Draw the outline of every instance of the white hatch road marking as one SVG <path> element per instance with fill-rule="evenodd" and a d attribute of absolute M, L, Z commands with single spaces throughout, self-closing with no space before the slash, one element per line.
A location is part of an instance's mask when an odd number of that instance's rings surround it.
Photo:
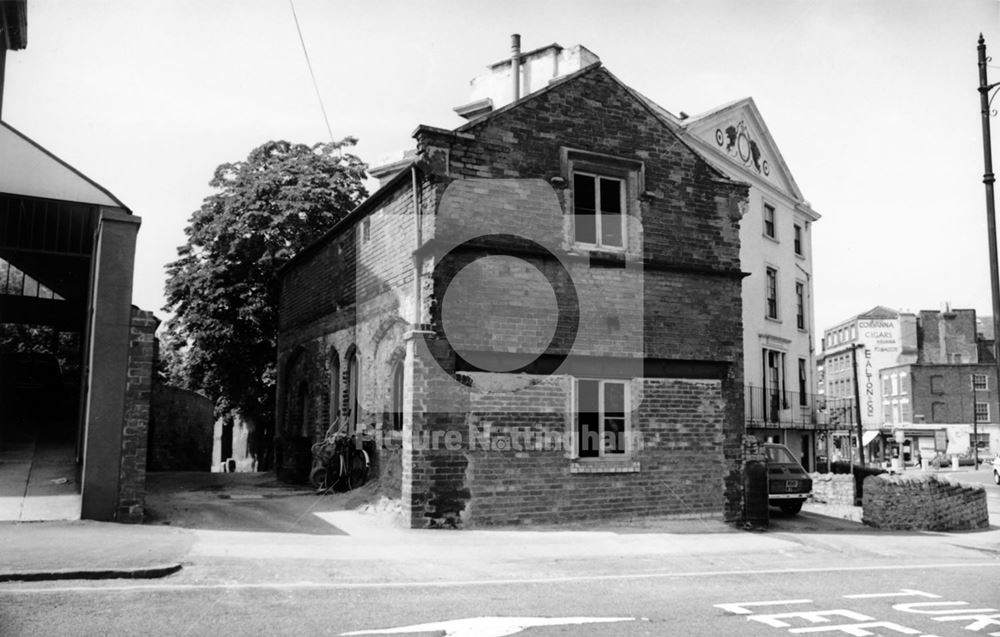
<path fill-rule="evenodd" d="M 890 621 L 880 621 L 873 617 L 849 609 L 789 611 L 767 614 L 756 609 L 769 606 L 786 606 L 813 602 L 809 600 L 773 600 L 719 604 L 713 605 L 730 613 L 774 628 L 787 629 L 789 634 L 806 634 L 836 632 L 854 637 L 883 636 L 887 630 L 900 634 L 934 637 L 920 630 Z M 936 601 L 929 601 L 894 603 L 891 607 L 893 611 L 915 615 L 924 621 L 931 619 L 938 622 L 965 622 L 964 630 L 981 633 L 990 628 L 1000 627 L 1000 610 L 993 608 L 972 608 L 969 602 L 957 600 L 945 601 L 939 595 L 914 589 L 903 588 L 893 592 L 850 594 L 840 596 L 845 599 L 862 600 L 908 597 L 930 598 Z M 830 616 L 846 617 L 856 622 L 849 624 L 831 624 Z M 812 625 L 793 627 L 792 620 Z M 1000 637 L 1000 631 L 985 633 L 990 637 Z M 870 629 L 880 629 L 876 633 Z"/>
<path fill-rule="evenodd" d="M 847 599 L 863 599 L 884 598 L 895 597 L 916 596 L 937 599 L 941 596 L 930 593 L 919 591 L 912 589 L 902 589 L 898 592 L 888 593 L 862 594 L 844 595 L 843 597 Z"/>
<path fill-rule="evenodd" d="M 522 632 L 529 628 L 539 626 L 557 626 L 599 623 L 611 623 L 636 621 L 631 617 L 564 617 L 558 618 L 536 617 L 476 617 L 382 629 L 365 630 L 340 633 L 344 636 L 399 634 L 443 631 L 443 637 L 504 637 Z"/>
<path fill-rule="evenodd" d="M 826 616 L 839 616 L 859 622 L 871 621 L 875 618 L 857 612 L 845 609 L 833 609 L 835 610 L 791 612 L 763 615 L 752 615 L 746 619 L 756 621 L 777 628 L 787 628 L 792 625 L 784 619 L 801 619 L 813 624 L 831 622 Z"/>
<path fill-rule="evenodd" d="M 773 605 L 790 605 L 797 604 L 812 603 L 812 599 L 797 599 L 793 600 L 782 600 L 734 603 L 716 604 L 715 607 L 733 614 L 752 614 L 756 611 L 751 610 L 750 607 L 766 606 Z"/>
<path fill-rule="evenodd" d="M 981 631 L 989 627 L 1000 627 L 1000 614 L 971 614 L 967 615 L 951 615 L 932 618 L 936 621 L 973 621 L 964 627 L 966 631 Z M 1000 631 L 988 633 L 991 636 L 1000 636 Z"/>
<path fill-rule="evenodd" d="M 968 602 L 960 601 L 940 601 L 938 602 L 926 602 L 918 603 L 896 604 L 892 606 L 894 610 L 911 613 L 931 615 L 965 614 L 976 613 L 986 613 L 997 612 L 999 609 L 991 608 L 968 608 Z M 964 606 L 966 608 L 954 609 L 942 609 L 939 607 L 953 607 L 956 606 Z"/>
<path fill-rule="evenodd" d="M 925 637 L 936 637 L 931 635 L 924 635 L 922 631 L 896 624 L 892 622 L 878 621 L 851 624 L 805 627 L 792 629 L 788 632 L 796 634 L 827 632 L 835 631 L 856 637 L 867 637 L 875 635 L 884 637 L 885 633 L 881 631 L 874 633 L 866 629 L 873 628 L 888 629 L 906 635 L 921 635 Z"/>
<path fill-rule="evenodd" d="M 450 588 L 454 587 L 552 584 L 603 581 L 631 581 L 649 579 L 676 579 L 712 577 L 777 575 L 846 572 L 904 571 L 952 568 L 968 569 L 981 568 L 996 569 L 996 563 L 939 563 L 933 564 L 829 567 L 679 572 L 664 572 L 540 578 L 521 578 L 470 580 L 441 580 L 394 582 L 390 581 L 354 582 L 318 582 L 182 584 L 149 584 L 106 586 L 84 586 L 23 588 L 17 584 L 5 584 L 0 587 L 0 594 L 22 594 L 84 592 L 161 591 L 262 589 L 267 590 L 309 589 L 331 590 L 344 589 Z"/>

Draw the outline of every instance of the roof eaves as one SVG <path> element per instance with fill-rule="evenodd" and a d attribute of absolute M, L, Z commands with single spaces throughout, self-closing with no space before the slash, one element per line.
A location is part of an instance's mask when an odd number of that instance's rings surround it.
<path fill-rule="evenodd" d="M 727 182 L 738 183 L 745 183 L 731 178 L 727 173 L 715 165 L 706 154 L 699 150 L 685 138 L 686 136 L 682 126 L 673 121 L 674 116 L 668 111 L 640 93 L 627 85 L 609 71 L 606 71 L 609 77 L 627 92 L 674 134 L 678 142 L 703 161 L 715 173 L 717 178 Z"/>
<path fill-rule="evenodd" d="M 33 140 L 6 122 L 0 120 L 0 125 L 6 128 L 19 137 L 82 179 L 108 197 L 129 214 L 133 214 L 131 210 L 113 194 L 105 188 Z"/>
<path fill-rule="evenodd" d="M 284 264 L 277 269 L 279 277 L 291 266 L 329 241 L 340 234 L 349 227 L 396 191 L 400 184 L 408 180 L 410 176 L 408 170 L 417 164 L 414 158 L 399 168 L 399 172 L 395 175 L 374 193 L 362 202 L 314 241 L 301 250 Z"/>
<path fill-rule="evenodd" d="M 686 127 L 701 120 L 711 117 L 726 111 L 738 108 L 747 103 L 752 101 L 752 97 L 744 97 L 726 103 L 688 118 L 684 120 L 683 125 Z"/>

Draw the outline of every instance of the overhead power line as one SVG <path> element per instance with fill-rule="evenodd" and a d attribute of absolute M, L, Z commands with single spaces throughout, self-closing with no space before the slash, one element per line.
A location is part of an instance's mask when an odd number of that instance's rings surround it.
<path fill-rule="evenodd" d="M 328 117 L 313 69 L 309 55 L 302 33 L 300 25 L 294 5 L 294 0 L 289 0 L 290 5 L 295 25 L 307 66 L 329 136 L 332 143 L 334 138 Z"/>

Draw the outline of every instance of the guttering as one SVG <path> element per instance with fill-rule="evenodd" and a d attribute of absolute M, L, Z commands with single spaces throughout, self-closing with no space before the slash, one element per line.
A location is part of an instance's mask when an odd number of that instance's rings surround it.
<path fill-rule="evenodd" d="M 411 324 L 415 330 L 421 322 L 421 274 L 422 258 L 420 254 L 420 250 L 422 243 L 422 222 L 420 193 L 417 174 L 417 167 L 414 163 L 410 168 L 412 187 L 412 194 L 414 221 L 414 249 L 412 258 L 413 262 L 413 308 L 411 320 Z"/>

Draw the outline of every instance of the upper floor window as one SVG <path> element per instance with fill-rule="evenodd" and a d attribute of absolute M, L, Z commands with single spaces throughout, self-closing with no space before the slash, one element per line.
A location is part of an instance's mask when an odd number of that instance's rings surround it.
<path fill-rule="evenodd" d="M 794 248 L 795 254 L 800 256 L 804 254 L 803 252 L 802 235 L 802 227 L 797 224 L 794 227 Z"/>
<path fill-rule="evenodd" d="M 777 270 L 768 266 L 766 269 L 766 314 L 767 318 L 778 319 L 777 281 Z"/>
<path fill-rule="evenodd" d="M 764 225 L 764 234 L 771 238 L 776 238 L 776 223 L 775 216 L 776 212 L 774 206 L 765 203 L 763 207 Z"/>
<path fill-rule="evenodd" d="M 797 311 L 796 318 L 798 330 L 804 330 L 806 327 L 804 296 L 804 284 L 801 282 L 796 282 L 795 288 Z"/>
<path fill-rule="evenodd" d="M 807 363 L 806 359 L 800 358 L 798 361 L 798 382 L 799 402 L 800 406 L 806 406 L 808 403 L 807 388 L 807 370 L 806 372 Z"/>
<path fill-rule="evenodd" d="M 622 179 L 581 172 L 573 172 L 574 237 L 576 242 L 601 247 L 620 248 L 624 247 L 625 228 L 625 185 Z"/>
<path fill-rule="evenodd" d="M 932 394 L 944 394 L 944 377 L 940 375 L 932 375 L 930 378 L 930 386 Z"/>
<path fill-rule="evenodd" d="M 973 390 L 978 391 L 983 391 L 988 390 L 988 377 L 984 374 L 974 374 L 972 378 L 972 382 Z"/>
<path fill-rule="evenodd" d="M 990 422 L 990 414 L 989 403 L 983 402 L 975 402 L 975 418 L 976 422 Z"/>

